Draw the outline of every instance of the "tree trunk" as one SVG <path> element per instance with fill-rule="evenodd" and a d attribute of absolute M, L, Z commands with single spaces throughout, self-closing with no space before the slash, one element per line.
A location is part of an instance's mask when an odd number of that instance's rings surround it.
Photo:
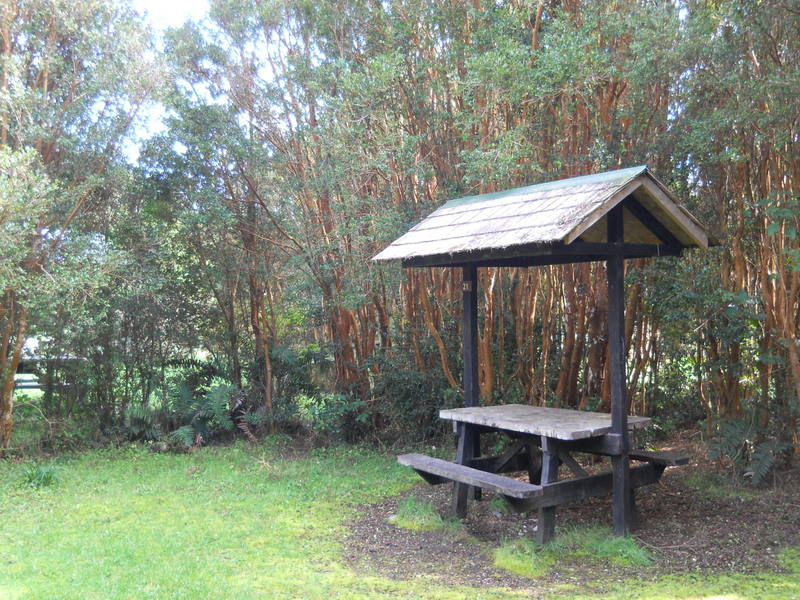
<path fill-rule="evenodd" d="M 24 344 L 28 320 L 28 309 L 23 307 L 15 307 L 15 309 L 8 312 L 6 316 L 9 320 L 16 313 L 15 337 L 10 359 L 4 355 L 4 363 L 0 376 L 0 434 L 0 450 L 8 449 L 13 433 L 14 385 L 14 377 L 21 359 L 21 355 Z M 3 340 L 5 346 L 7 340 Z"/>

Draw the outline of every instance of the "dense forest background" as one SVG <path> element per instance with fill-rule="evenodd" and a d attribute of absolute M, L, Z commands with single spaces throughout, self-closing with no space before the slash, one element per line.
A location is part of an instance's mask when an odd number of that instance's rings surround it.
<path fill-rule="evenodd" d="M 727 456 L 756 482 L 797 452 L 800 411 L 800 239 L 800 175 L 797 95 L 800 90 L 800 8 L 790 0 L 743 1 L 417 0 L 213 0 L 209 20 L 170 30 L 160 41 L 124 2 L 108 0 L 1 0 L 0 22 L 0 447 L 12 446 L 13 421 L 45 432 L 36 443 L 60 449 L 88 440 L 161 439 L 192 446 L 228 436 L 304 430 L 336 438 L 411 442 L 443 435 L 435 411 L 460 403 L 460 271 L 445 269 L 410 269 L 374 264 L 369 259 L 412 224 L 449 198 L 645 163 L 717 237 L 721 246 L 675 259 L 627 261 L 627 388 L 633 412 L 655 416 L 661 432 L 699 423 L 716 456 Z M 481 269 L 480 384 L 483 403 L 519 402 L 601 410 L 607 408 L 606 292 L 603 263 L 531 269 Z M 28 339 L 37 340 L 42 396 L 14 392 L 14 375 Z M 154 131 L 141 123 L 154 110 L 163 112 L 164 127 Z"/>

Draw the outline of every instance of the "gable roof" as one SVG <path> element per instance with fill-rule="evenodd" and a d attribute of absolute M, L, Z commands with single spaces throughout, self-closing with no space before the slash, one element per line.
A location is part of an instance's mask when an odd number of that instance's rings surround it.
<path fill-rule="evenodd" d="M 506 252 L 510 249 L 516 249 L 515 255 L 522 256 L 527 248 L 533 249 L 550 244 L 571 244 L 577 242 L 607 242 L 605 216 L 614 207 L 624 201 L 625 243 L 678 245 L 682 248 L 696 247 L 707 248 L 709 244 L 708 236 L 699 222 L 680 205 L 665 187 L 650 172 L 645 165 L 555 181 L 493 193 L 449 200 L 372 259 L 378 261 L 400 259 L 406 260 L 440 257 L 450 264 L 461 256 L 467 263 L 472 255 L 491 256 L 493 251 Z"/>

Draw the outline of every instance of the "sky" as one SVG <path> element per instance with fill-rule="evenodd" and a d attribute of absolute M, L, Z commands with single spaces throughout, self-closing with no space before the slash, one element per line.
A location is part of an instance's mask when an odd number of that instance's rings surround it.
<path fill-rule="evenodd" d="M 182 25 L 187 19 L 198 20 L 208 12 L 208 0 L 131 0 L 131 4 L 138 12 L 147 13 L 147 18 L 154 29 L 161 30 Z"/>
<path fill-rule="evenodd" d="M 166 28 L 182 26 L 187 20 L 200 20 L 208 13 L 208 0 L 129 0 L 132 7 L 140 13 L 144 15 L 158 37 Z M 153 104 L 143 108 L 140 115 L 140 121 L 136 127 L 133 136 L 124 143 L 123 152 L 130 164 L 137 164 L 140 152 L 140 145 L 143 141 L 165 129 L 164 120 L 166 115 L 163 107 L 159 104 Z"/>

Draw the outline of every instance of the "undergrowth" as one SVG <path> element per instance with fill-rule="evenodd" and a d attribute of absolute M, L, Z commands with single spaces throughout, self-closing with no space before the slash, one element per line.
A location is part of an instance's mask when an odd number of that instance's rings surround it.
<path fill-rule="evenodd" d="M 432 503 L 423 501 L 413 496 L 400 503 L 396 513 L 389 521 L 398 527 L 414 531 L 432 531 L 441 530 L 453 534 L 463 533 L 463 526 L 456 518 L 443 518 L 438 512 Z"/>
<path fill-rule="evenodd" d="M 752 488 L 744 487 L 738 482 L 731 479 L 731 477 L 722 472 L 698 472 L 687 475 L 684 479 L 685 483 L 695 491 L 699 496 L 710 499 L 729 500 L 751 500 L 756 498 L 759 494 Z"/>
<path fill-rule="evenodd" d="M 23 484 L 29 487 L 37 489 L 51 486 L 58 483 L 60 474 L 61 468 L 54 464 L 50 463 L 43 464 L 29 463 L 23 467 L 22 478 Z"/>
<path fill-rule="evenodd" d="M 527 537 L 505 541 L 493 551 L 493 564 L 497 567 L 518 575 L 535 578 L 546 575 L 555 562 L 556 556 Z"/>
<path fill-rule="evenodd" d="M 537 577 L 546 575 L 554 564 L 578 559 L 583 563 L 592 562 L 602 565 L 633 566 L 646 566 L 652 564 L 653 556 L 632 537 L 615 537 L 606 528 L 599 526 L 585 528 L 573 528 L 559 529 L 554 540 L 543 546 L 539 545 L 527 538 L 505 541 L 493 553 L 494 565 L 522 576 Z"/>

